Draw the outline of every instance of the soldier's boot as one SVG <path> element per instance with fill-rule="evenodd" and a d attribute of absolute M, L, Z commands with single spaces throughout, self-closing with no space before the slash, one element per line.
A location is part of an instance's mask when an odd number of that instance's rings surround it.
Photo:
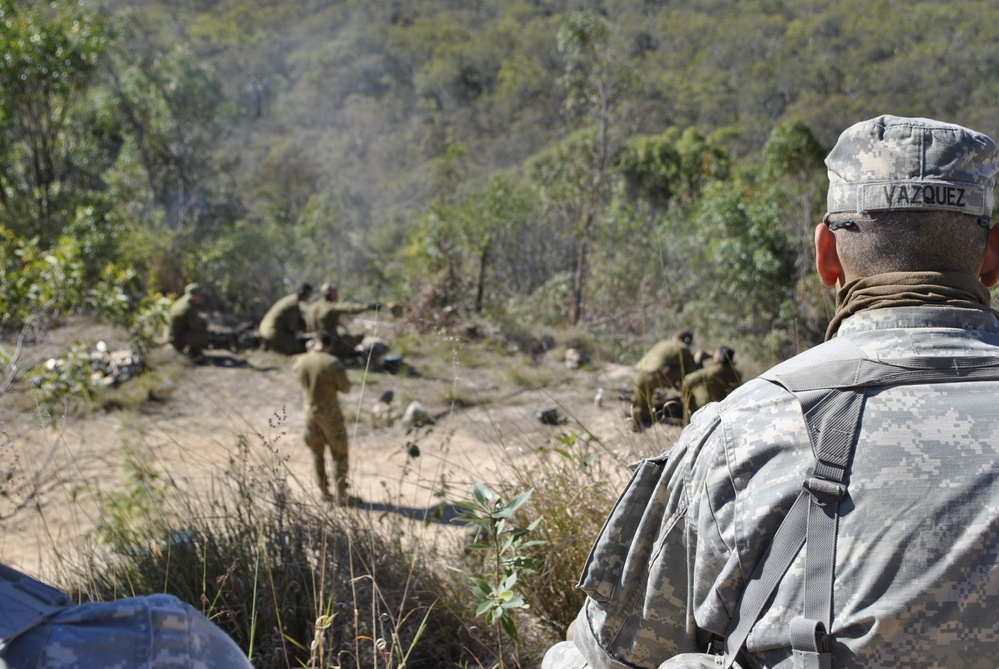
<path fill-rule="evenodd" d="M 632 432 L 637 432 L 641 431 L 649 420 L 647 414 L 647 410 L 643 412 L 643 404 L 632 403 L 626 415 L 626 421 L 629 428 Z"/>
<path fill-rule="evenodd" d="M 361 498 L 348 494 L 348 490 L 349 484 L 345 478 L 338 478 L 337 483 L 337 492 L 335 496 L 335 503 L 339 506 L 360 506 L 362 502 Z"/>

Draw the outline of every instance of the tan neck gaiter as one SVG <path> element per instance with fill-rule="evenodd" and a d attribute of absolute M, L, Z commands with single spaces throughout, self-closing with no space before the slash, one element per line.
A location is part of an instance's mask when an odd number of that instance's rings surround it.
<path fill-rule="evenodd" d="M 859 312 L 894 307 L 925 306 L 944 306 L 992 311 L 990 307 L 991 299 L 990 291 L 976 278 L 961 272 L 893 272 L 857 279 L 845 285 L 837 292 L 837 310 L 827 329 L 825 340 L 833 338 L 843 320 Z"/>

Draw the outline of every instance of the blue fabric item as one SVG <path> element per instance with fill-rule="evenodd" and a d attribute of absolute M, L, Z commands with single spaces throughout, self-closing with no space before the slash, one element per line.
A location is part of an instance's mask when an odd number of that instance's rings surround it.
<path fill-rule="evenodd" d="M 2 657 L 10 669 L 165 669 L 250 668 L 251 664 L 233 640 L 203 615 L 174 596 L 160 594 L 108 602 L 90 603 L 69 607 L 50 620 L 14 640 Z"/>

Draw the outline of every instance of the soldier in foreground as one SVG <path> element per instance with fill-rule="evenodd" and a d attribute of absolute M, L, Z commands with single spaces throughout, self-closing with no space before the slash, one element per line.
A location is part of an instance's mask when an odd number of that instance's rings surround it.
<path fill-rule="evenodd" d="M 371 310 L 381 309 L 380 303 L 368 303 L 338 302 L 339 294 L 337 286 L 331 283 L 324 283 L 320 290 L 320 299 L 309 305 L 305 313 L 306 329 L 311 332 L 326 331 L 332 338 L 332 354 L 344 360 L 355 355 L 356 346 L 363 340 L 363 335 L 351 335 L 344 330 L 340 319 L 343 314 L 356 314 Z"/>
<path fill-rule="evenodd" d="M 721 401 L 737 388 L 741 383 L 741 378 L 734 365 L 735 352 L 727 346 L 722 346 L 715 350 L 710 359 L 712 363 L 687 375 L 683 380 L 683 394 L 688 418 L 697 410 L 711 402 Z"/>
<path fill-rule="evenodd" d="M 298 333 L 305 331 L 305 323 L 302 304 L 309 300 L 312 294 L 312 286 L 307 283 L 302 283 L 296 292 L 286 296 L 277 301 L 266 313 L 260 324 L 259 329 L 263 344 L 266 349 L 290 355 L 301 353 L 306 351 L 305 341 L 298 337 Z"/>
<path fill-rule="evenodd" d="M 304 440 L 312 452 L 317 480 L 324 499 L 343 506 L 353 501 L 348 496 L 348 445 L 346 425 L 339 405 L 338 393 L 348 393 L 351 387 L 343 363 L 331 354 L 332 339 L 329 333 L 322 332 L 316 335 L 312 349 L 295 360 L 293 370 L 302 388 L 306 425 Z M 336 492 L 335 496 L 331 494 L 325 462 L 325 452 L 328 447 L 331 454 Z"/>
<path fill-rule="evenodd" d="M 991 138 L 962 127 L 929 120 L 882 116 L 846 129 L 826 160 L 830 182 L 826 215 L 815 231 L 816 265 L 823 284 L 837 287 L 837 309 L 827 331 L 827 341 L 748 382 L 723 401 L 701 408 L 670 453 L 642 462 L 598 539 L 579 583 L 589 597 L 575 624 L 574 639 L 549 650 L 542 667 L 801 667 L 992 668 L 999 613 L 999 429 L 999 321 L 990 307 L 990 288 L 999 282 L 999 232 L 991 222 L 999 150 Z"/>
<path fill-rule="evenodd" d="M 671 339 L 663 340 L 655 344 L 636 364 L 632 391 L 630 416 L 636 427 L 648 422 L 654 414 L 655 397 L 657 389 L 675 390 L 678 396 L 681 389 L 684 376 L 697 369 L 690 346 L 694 335 L 688 330 L 681 330 Z"/>
<path fill-rule="evenodd" d="M 169 315 L 168 338 L 171 345 L 180 353 L 185 353 L 192 358 L 197 358 L 208 345 L 210 340 L 206 321 L 201 312 L 204 300 L 204 292 L 200 285 L 196 283 L 186 285 L 184 293 L 171 307 Z"/>

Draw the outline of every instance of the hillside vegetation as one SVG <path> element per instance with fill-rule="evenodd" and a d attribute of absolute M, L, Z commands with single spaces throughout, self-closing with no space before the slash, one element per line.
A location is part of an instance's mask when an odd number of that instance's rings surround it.
<path fill-rule="evenodd" d="M 108 459 L 81 457 L 107 486 L 92 500 L 111 523 L 97 526 L 100 551 L 68 562 L 69 551 L 41 555 L 80 598 L 106 599 L 138 592 L 175 591 L 219 622 L 261 667 L 534 667 L 548 645 L 563 637 L 582 600 L 574 583 L 629 462 L 665 449 L 680 427 L 627 433 L 615 395 L 644 348 L 681 326 L 695 330 L 698 346 L 731 345 L 746 376 L 821 340 L 835 300 L 813 275 L 812 234 L 825 208 L 825 155 L 845 126 L 881 114 L 930 116 L 999 136 L 999 6 L 984 1 L 774 0 L 508 0 L 0 0 L 0 407 L 0 496 L 16 510 L 75 514 L 88 501 L 59 477 L 45 482 L 68 499 L 46 505 L 20 489 L 37 481 L 24 475 L 64 419 L 77 418 L 99 436 Z M 287 361 L 266 350 L 214 355 L 217 368 L 158 360 L 169 349 L 157 346 L 171 300 L 194 280 L 208 291 L 213 324 L 254 324 L 272 302 L 303 282 L 332 281 L 349 300 L 403 304 L 403 313 L 373 321 L 417 369 L 398 401 L 429 397 L 454 424 L 486 426 L 476 444 L 499 447 L 495 473 L 432 482 L 435 514 L 448 509 L 479 530 L 438 545 L 414 546 L 413 524 L 372 494 L 367 509 L 329 509 L 302 493 L 312 471 L 296 424 L 280 447 L 304 459 L 292 470 L 271 438 L 255 433 L 252 422 L 299 398 Z M 369 417 L 357 398 L 351 445 L 375 451 L 374 469 L 403 460 L 402 478 L 446 452 L 454 433 L 357 426 Z M 107 413 L 73 416 L 72 408 L 98 406 L 89 339 L 139 352 L 153 371 L 121 387 Z M 138 425 L 156 425 L 184 465 L 217 455 L 211 485 L 182 489 Z M 353 369 L 356 397 L 368 398 L 402 378 Z M 530 402 L 550 401 L 574 421 L 541 426 Z M 587 355 L 585 368 L 568 372 L 554 353 L 572 347 Z M 54 437 L 71 462 L 88 443 L 67 432 Z M 233 389 L 239 421 L 214 412 Z M 115 455 L 126 464 L 120 482 L 105 471 Z M 61 363 L 41 372 L 55 338 Z M 486 460 L 455 436 L 455 450 Z"/>
<path fill-rule="evenodd" d="M 126 321 L 140 297 L 175 293 L 193 279 L 209 287 L 216 308 L 233 315 L 258 315 L 301 280 L 333 279 L 358 299 L 406 299 L 418 316 L 449 306 L 533 329 L 569 321 L 619 341 L 646 341 L 682 323 L 768 362 L 815 343 L 832 300 L 810 277 L 810 231 L 823 209 L 823 155 L 843 127 L 879 113 L 934 116 L 996 134 L 995 94 L 999 91 L 996 6 L 986 2 L 797 1 L 571 2 L 290 0 L 197 0 L 84 3 L 2 1 L 5 60 L 0 65 L 0 211 L 4 329 L 20 328 L 46 311 L 101 308 Z"/>

